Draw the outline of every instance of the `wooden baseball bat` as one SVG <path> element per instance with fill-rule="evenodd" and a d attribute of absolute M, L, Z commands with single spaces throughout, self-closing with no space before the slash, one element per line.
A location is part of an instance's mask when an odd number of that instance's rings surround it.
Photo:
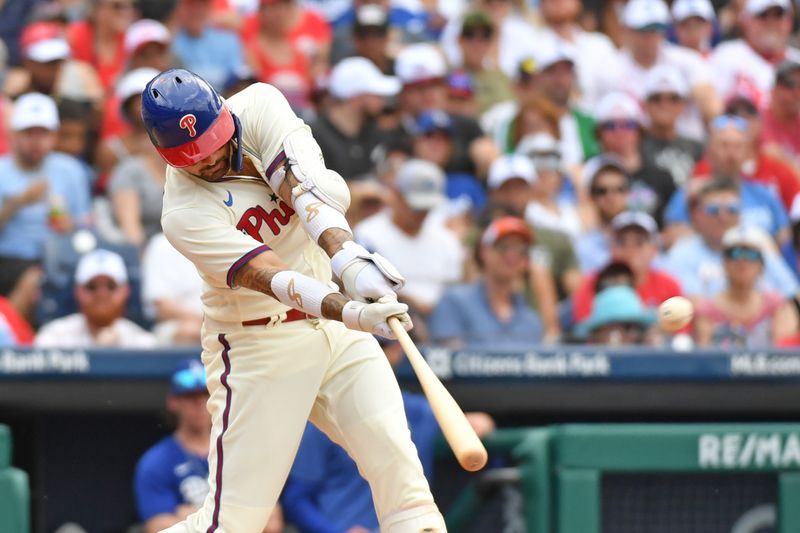
<path fill-rule="evenodd" d="M 437 421 L 448 443 L 461 466 L 468 471 L 478 471 L 486 465 L 488 458 L 487 451 L 479 438 L 467 420 L 462 410 L 429 366 L 397 318 L 389 317 L 388 323 L 405 352 L 428 400 Z"/>

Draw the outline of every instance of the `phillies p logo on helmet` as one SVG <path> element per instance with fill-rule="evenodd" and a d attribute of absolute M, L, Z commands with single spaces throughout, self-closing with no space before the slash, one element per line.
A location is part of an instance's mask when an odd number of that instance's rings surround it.
<path fill-rule="evenodd" d="M 196 135 L 195 125 L 197 121 L 195 114 L 187 114 L 180 118 L 179 124 L 180 128 L 188 131 L 190 137 L 195 137 Z"/>

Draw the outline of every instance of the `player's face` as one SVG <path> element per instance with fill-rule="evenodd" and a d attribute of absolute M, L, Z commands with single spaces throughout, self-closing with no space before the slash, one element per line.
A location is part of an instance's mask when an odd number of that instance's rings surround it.
<path fill-rule="evenodd" d="M 209 182 L 215 182 L 226 176 L 229 172 L 231 164 L 230 160 L 232 151 L 231 143 L 229 142 L 219 149 L 204 159 L 190 166 L 183 169 L 187 172 L 199 178 Z"/>

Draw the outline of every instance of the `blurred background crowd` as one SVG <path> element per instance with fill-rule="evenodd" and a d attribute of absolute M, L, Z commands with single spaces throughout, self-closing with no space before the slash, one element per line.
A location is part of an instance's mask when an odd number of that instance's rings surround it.
<path fill-rule="evenodd" d="M 155 347 L 198 343 L 202 317 L 199 276 L 161 234 L 160 215 L 165 165 L 151 146 L 140 117 L 140 91 L 157 72 L 180 65 L 201 75 L 226 96 L 259 81 L 275 85 L 312 129 L 329 166 L 347 179 L 353 198 L 348 216 L 358 241 L 392 261 L 409 280 L 399 296 L 413 308 L 416 341 L 456 347 L 512 349 L 559 342 L 756 348 L 799 345 L 800 171 L 800 48 L 796 48 L 797 7 L 789 0 L 471 0 L 5 0 L 0 3 L 0 301 L 0 345 Z M 697 307 L 693 324 L 670 338 L 654 327 L 654 307 L 675 294 L 690 297 Z"/>

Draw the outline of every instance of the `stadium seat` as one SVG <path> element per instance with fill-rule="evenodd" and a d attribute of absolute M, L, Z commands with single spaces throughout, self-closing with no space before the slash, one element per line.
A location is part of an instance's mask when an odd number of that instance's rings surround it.
<path fill-rule="evenodd" d="M 0 531 L 4 533 L 30 533 L 30 494 L 28 477 L 26 473 L 10 466 L 11 452 L 12 446 L 10 429 L 6 426 L 0 424 Z"/>
<path fill-rule="evenodd" d="M 93 238 L 97 248 L 107 249 L 119 254 L 126 264 L 131 292 L 127 308 L 126 317 L 147 329 L 152 325 L 145 316 L 141 299 L 141 281 L 139 251 L 136 246 L 123 243 L 112 243 L 95 234 L 88 234 L 84 229 L 70 234 L 51 238 L 45 244 L 42 265 L 44 272 L 44 277 L 41 289 L 42 294 L 37 313 L 38 321 L 42 324 L 77 311 L 77 304 L 73 292 L 73 282 L 75 271 L 82 253 L 77 249 Z"/>

